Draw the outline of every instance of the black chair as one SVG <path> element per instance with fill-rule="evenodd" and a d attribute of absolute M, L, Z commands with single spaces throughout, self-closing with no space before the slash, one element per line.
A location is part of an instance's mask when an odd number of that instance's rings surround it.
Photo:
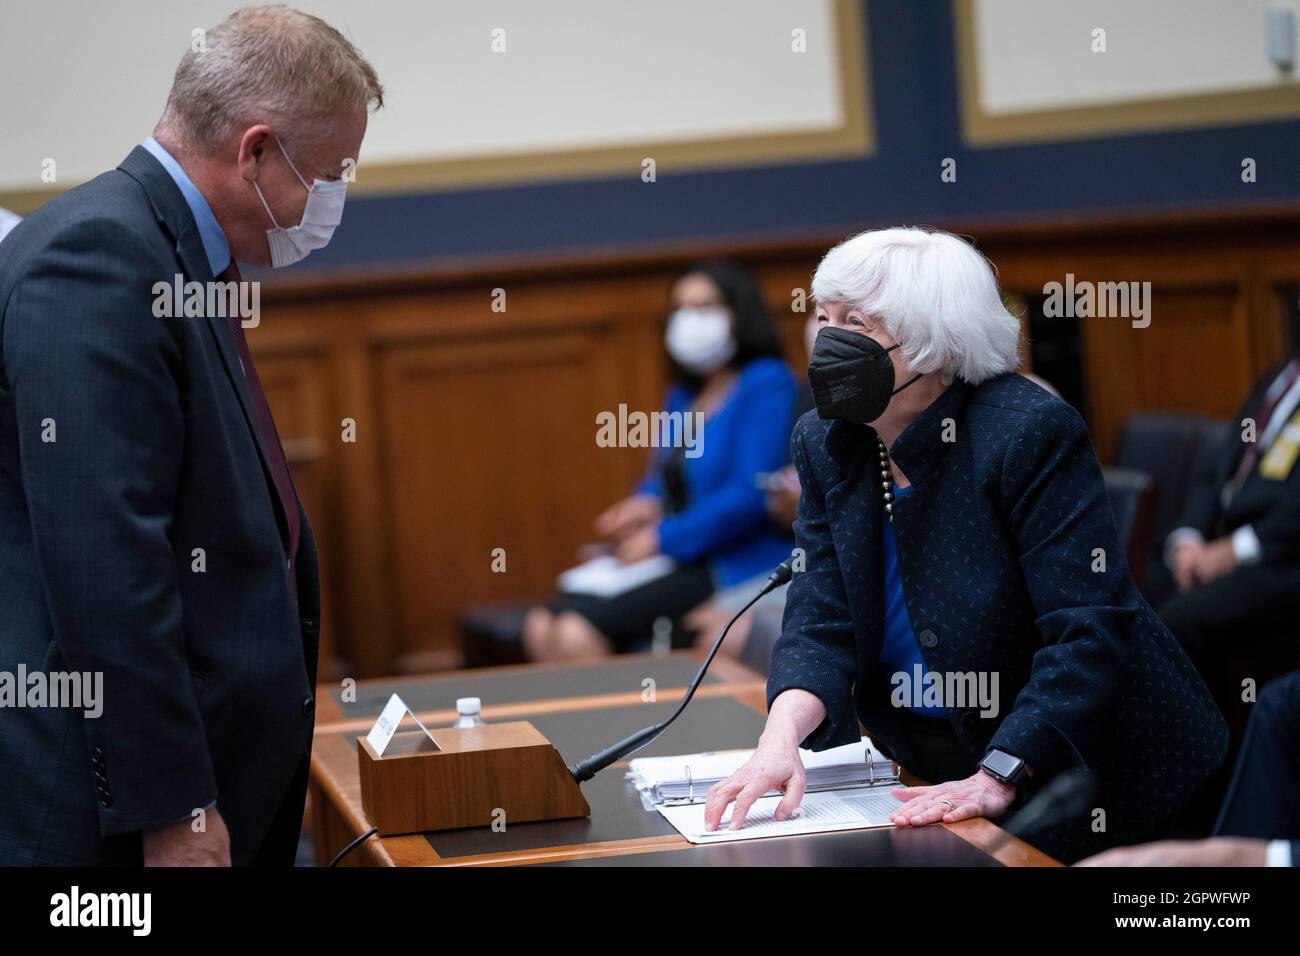
<path fill-rule="evenodd" d="M 465 668 L 484 667 L 523 663 L 525 659 L 523 640 L 523 624 L 526 613 L 532 607 L 546 604 L 544 600 L 524 602 L 495 602 L 468 607 L 457 620 Z"/>
<path fill-rule="evenodd" d="M 1152 549 L 1152 540 L 1157 498 L 1152 478 L 1147 473 L 1130 468 L 1105 467 L 1103 474 L 1107 494 L 1121 542 L 1135 583 L 1141 588 L 1145 585 L 1148 559 Z"/>
<path fill-rule="evenodd" d="M 1139 583 L 1166 582 L 1168 577 L 1163 565 L 1162 543 L 1179 521 L 1184 512 L 1190 492 L 1197 482 L 1206 480 L 1223 446 L 1233 433 L 1232 422 L 1198 416 L 1169 413 L 1144 413 L 1131 416 L 1126 422 L 1121 434 L 1115 466 L 1144 473 L 1149 476 L 1153 484 L 1154 504 L 1149 550 L 1144 557 L 1136 556 L 1130 563 L 1137 580 L 1140 568 L 1144 569 Z"/>
<path fill-rule="evenodd" d="M 1149 598 L 1157 607 L 1173 593 L 1173 582 L 1163 563 L 1163 542 L 1181 519 L 1189 495 L 1197 485 L 1215 482 L 1215 467 L 1227 442 L 1235 439 L 1237 432 L 1234 422 L 1186 415 L 1164 414 L 1133 415 L 1126 423 L 1121 436 L 1118 464 L 1147 471 L 1155 482 L 1157 502 L 1150 554 L 1148 584 L 1159 579 L 1164 590 L 1147 588 Z M 1224 654 L 1222 675 L 1206 675 L 1236 741 L 1243 731 L 1251 706 L 1240 699 L 1242 680 L 1249 677 L 1260 685 L 1295 668 L 1296 638 L 1290 631 L 1278 634 L 1251 634 L 1249 642 Z"/>

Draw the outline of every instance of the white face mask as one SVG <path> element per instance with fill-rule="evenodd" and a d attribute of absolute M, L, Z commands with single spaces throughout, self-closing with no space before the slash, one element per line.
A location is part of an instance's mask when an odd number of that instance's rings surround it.
<path fill-rule="evenodd" d="M 736 345 L 731 329 L 730 313 L 724 308 L 713 307 L 697 309 L 683 308 L 673 313 L 668 322 L 665 337 L 665 345 L 670 356 L 685 370 L 697 375 L 708 375 L 720 369 L 735 355 Z"/>
<path fill-rule="evenodd" d="M 309 187 L 291 161 L 277 137 L 276 142 L 290 167 L 308 192 L 308 198 L 299 224 L 287 229 L 280 227 L 255 180 L 253 185 L 275 228 L 266 231 L 273 269 L 288 266 L 300 261 L 313 251 L 325 247 L 329 242 L 335 229 L 341 221 L 347 188 L 346 180 L 331 181 L 316 179 Z"/>

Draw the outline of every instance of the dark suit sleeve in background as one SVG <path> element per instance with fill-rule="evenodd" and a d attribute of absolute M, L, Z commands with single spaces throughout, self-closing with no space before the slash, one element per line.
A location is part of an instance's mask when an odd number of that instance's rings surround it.
<path fill-rule="evenodd" d="M 1220 510 L 1219 501 L 1224 485 L 1231 476 L 1242 452 L 1241 435 L 1242 423 L 1248 418 L 1252 418 L 1260 406 L 1269 384 L 1278 376 L 1285 362 L 1271 368 L 1255 385 L 1250 394 L 1239 408 L 1232 422 L 1232 431 L 1217 454 L 1197 462 L 1181 519 L 1175 524 L 1175 528 L 1186 527 L 1195 528 L 1206 540 L 1215 536 L 1215 519 Z"/>
<path fill-rule="evenodd" d="M 1260 559 L 1264 565 L 1300 564 L 1300 465 L 1293 465 L 1290 475 L 1285 479 L 1291 493 L 1282 495 L 1277 505 L 1269 510 L 1265 516 L 1251 525 L 1260 543 Z"/>
<path fill-rule="evenodd" d="M 23 480 L 37 555 L 59 652 L 69 670 L 103 673 L 103 715 L 82 721 L 89 751 L 98 757 L 108 796 L 99 795 L 99 823 L 102 836 L 126 833 L 186 817 L 219 796 L 185 652 L 177 567 L 169 537 L 185 441 L 178 347 L 170 323 L 199 320 L 155 318 L 152 312 L 152 284 L 170 280 L 175 264 L 149 268 L 159 258 L 125 228 L 103 219 L 81 222 L 66 229 L 29 266 L 8 303 L 4 333 L 5 370 L 17 410 Z M 94 768 L 86 763 L 86 786 L 95 787 Z M 51 426 L 55 441 L 42 440 Z"/>

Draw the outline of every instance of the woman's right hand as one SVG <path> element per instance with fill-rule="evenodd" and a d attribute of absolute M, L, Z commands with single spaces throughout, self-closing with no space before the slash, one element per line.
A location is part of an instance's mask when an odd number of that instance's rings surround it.
<path fill-rule="evenodd" d="M 710 788 L 704 814 L 706 831 L 712 831 L 718 828 L 726 808 L 734 802 L 729 829 L 734 830 L 742 827 L 747 813 L 755 801 L 773 789 L 785 793 L 775 811 L 775 819 L 779 821 L 789 818 L 801 803 L 805 790 L 806 778 L 796 739 L 793 733 L 775 732 L 769 725 L 750 759 L 729 777 Z"/>
<path fill-rule="evenodd" d="M 629 530 L 638 526 L 656 521 L 662 516 L 662 504 L 656 496 L 643 494 L 631 496 L 614 504 L 595 519 L 594 526 L 596 533 L 604 539 L 617 539 Z"/>

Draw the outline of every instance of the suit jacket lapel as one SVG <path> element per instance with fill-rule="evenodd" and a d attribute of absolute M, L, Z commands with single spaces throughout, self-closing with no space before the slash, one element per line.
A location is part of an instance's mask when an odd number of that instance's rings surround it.
<path fill-rule="evenodd" d="M 930 404 L 899 436 L 890 450 L 890 455 L 912 485 L 920 489 L 929 484 L 944 466 L 947 454 L 957 445 L 955 434 L 946 434 L 951 421 L 953 430 L 958 427 L 973 387 L 959 380 L 953 383 Z M 917 497 L 913 494 L 902 500 L 908 501 Z"/>
<path fill-rule="evenodd" d="M 838 467 L 839 478 L 825 491 L 825 503 L 854 626 L 863 642 L 866 669 L 878 657 L 883 633 L 882 502 L 876 456 L 876 433 L 868 427 L 838 420 L 830 426 L 827 437 L 827 451 Z"/>
<path fill-rule="evenodd" d="M 164 167 L 143 147 L 137 146 L 120 165 L 119 169 L 137 181 L 146 192 L 160 224 L 174 239 L 178 256 L 185 270 L 185 278 L 204 283 L 215 281 L 193 214 L 179 189 Z M 246 378 L 226 317 L 207 315 L 204 320 L 216 344 L 229 380 L 237 396 L 257 449 L 265 477 L 271 487 L 273 504 L 281 519 L 280 526 L 287 529 L 288 521 L 276 490 L 267 452 L 253 409 Z"/>

